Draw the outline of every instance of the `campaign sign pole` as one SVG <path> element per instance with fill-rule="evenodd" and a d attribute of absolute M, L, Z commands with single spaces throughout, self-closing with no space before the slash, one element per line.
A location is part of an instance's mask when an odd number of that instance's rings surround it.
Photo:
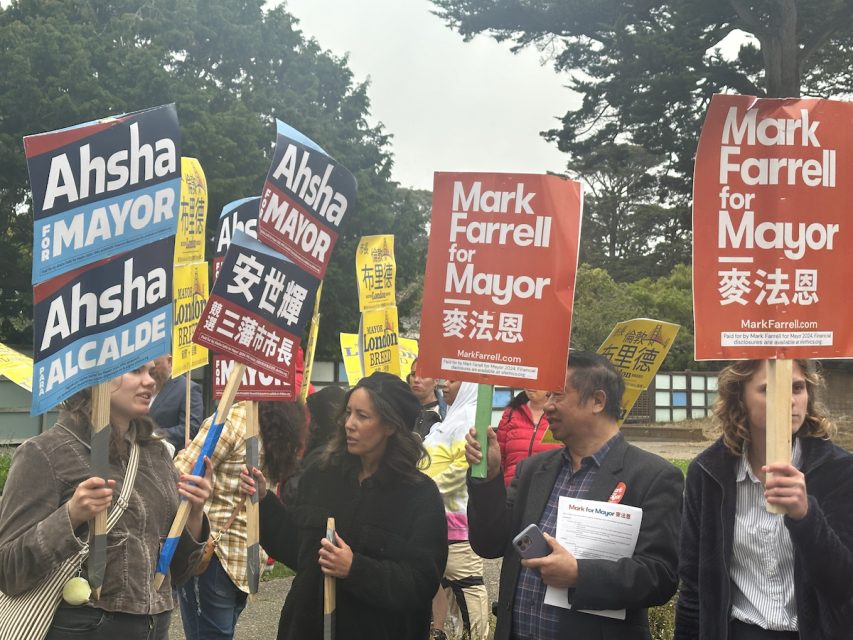
<path fill-rule="evenodd" d="M 475 425 L 477 436 L 477 441 L 479 442 L 483 456 L 480 462 L 471 467 L 471 475 L 475 478 L 487 478 L 488 464 L 487 457 L 488 447 L 487 430 L 491 423 L 493 394 L 494 386 L 486 384 L 478 384 L 477 397 L 477 404 L 475 416 Z"/>
<path fill-rule="evenodd" d="M 91 449 L 90 469 L 93 476 L 103 478 L 105 482 L 109 474 L 109 445 L 111 432 L 110 421 L 110 382 L 105 382 L 92 387 L 92 409 L 91 419 L 93 427 L 90 445 Z M 106 528 L 107 514 L 106 510 L 97 514 L 91 524 L 91 540 L 88 564 L 88 581 L 93 593 L 94 602 L 99 600 L 106 566 Z"/>
<path fill-rule="evenodd" d="M 766 427 L 766 465 L 781 462 L 789 463 L 791 459 L 792 435 L 792 418 L 791 414 L 792 406 L 792 360 L 767 360 Z M 780 514 L 785 514 L 786 510 L 782 506 L 767 504 L 766 508 L 769 513 Z M 767 473 L 767 479 L 771 478 L 773 474 Z"/>
<path fill-rule="evenodd" d="M 259 588 L 260 574 L 258 493 L 254 492 L 245 504 L 247 520 L 247 581 L 249 586 L 250 594 L 256 594 Z M 245 466 L 250 470 L 259 466 L 259 451 L 258 430 L 259 420 L 257 401 L 248 401 L 247 406 L 247 421 L 245 443 Z"/>
<path fill-rule="evenodd" d="M 245 366 L 241 363 L 236 363 L 219 403 L 207 436 L 192 470 L 192 475 L 204 475 L 205 471 L 204 458 L 211 456 L 215 448 L 241 382 Z M 163 544 L 153 582 L 154 590 L 159 590 L 168 571 L 180 537 L 186 525 L 190 509 L 190 503 L 183 497 L 166 539 Z"/>
<path fill-rule="evenodd" d="M 336 587 L 335 578 L 331 576 L 324 576 L 324 640 L 334 640 L 335 634 Z M 335 519 L 330 516 L 327 521 L 326 539 L 336 545 L 335 524 Z"/>
<path fill-rule="evenodd" d="M 191 441 L 190 417 L 191 415 L 191 372 L 186 372 L 185 377 L 186 377 L 185 394 L 185 447 L 188 447 Z"/>
<path fill-rule="evenodd" d="M 299 392 L 300 400 L 305 404 L 309 392 L 311 376 L 313 371 L 313 366 L 320 319 L 320 302 L 323 283 L 320 282 L 316 295 L 311 325 L 308 338 L 307 351 L 305 355 L 305 366 L 303 374 L 302 386 Z"/>

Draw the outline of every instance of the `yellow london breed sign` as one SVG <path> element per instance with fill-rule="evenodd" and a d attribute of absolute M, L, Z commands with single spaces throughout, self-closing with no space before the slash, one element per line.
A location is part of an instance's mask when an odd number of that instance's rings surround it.
<path fill-rule="evenodd" d="M 361 336 L 360 349 L 364 375 L 368 376 L 377 371 L 381 371 L 400 376 L 399 336 L 398 319 L 396 306 L 381 309 L 366 311 L 362 314 Z"/>
<path fill-rule="evenodd" d="M 18 352 L 1 343 L 0 344 L 0 373 L 19 386 L 31 392 L 32 390 L 33 368 L 33 359 Z"/>
<path fill-rule="evenodd" d="M 181 198 L 175 242 L 175 265 L 201 262 L 205 261 L 205 231 L 208 202 L 208 197 L 206 179 L 199 161 L 193 158 L 181 157 Z"/>
<path fill-rule="evenodd" d="M 359 310 L 363 312 L 374 309 L 378 309 L 395 305 L 395 286 L 396 266 L 394 254 L 394 235 L 378 235 L 376 236 L 365 236 L 361 238 L 356 253 L 356 270 L 359 298 Z"/>
<path fill-rule="evenodd" d="M 173 340 L 172 355 L 173 377 L 206 365 L 208 361 L 208 349 L 192 341 L 192 337 L 208 298 L 208 265 L 204 262 L 175 266 L 173 283 L 174 299 Z"/>
<path fill-rule="evenodd" d="M 364 375 L 361 362 L 361 358 L 358 344 L 359 340 L 358 334 L 340 333 L 341 353 L 349 386 L 355 385 Z M 400 376 L 404 381 L 412 369 L 412 364 L 418 355 L 418 342 L 414 339 L 400 337 L 398 343 L 400 358 Z"/>

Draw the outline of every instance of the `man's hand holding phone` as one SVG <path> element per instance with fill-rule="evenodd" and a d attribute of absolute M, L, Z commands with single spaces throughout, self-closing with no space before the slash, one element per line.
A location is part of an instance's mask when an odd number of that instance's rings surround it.
<path fill-rule="evenodd" d="M 578 569 L 577 559 L 553 537 L 541 531 L 538 526 L 531 524 L 513 539 L 513 544 L 523 558 L 521 564 L 526 567 L 539 571 L 545 585 L 562 588 L 571 588 L 577 583 Z"/>

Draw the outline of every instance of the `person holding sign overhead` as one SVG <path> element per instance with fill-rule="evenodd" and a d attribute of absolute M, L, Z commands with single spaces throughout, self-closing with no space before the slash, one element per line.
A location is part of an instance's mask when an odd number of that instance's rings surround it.
<path fill-rule="evenodd" d="M 346 394 L 338 429 L 318 463 L 304 470 L 293 505 L 282 505 L 266 487 L 266 480 L 260 470 L 243 471 L 241 489 L 245 494 L 260 493 L 260 544 L 272 556 L 297 571 L 283 608 L 277 635 L 279 640 L 323 638 L 323 577 L 336 578 L 336 626 L 347 639 L 390 640 L 428 638 L 431 606 L 447 562 L 447 529 L 444 506 L 436 484 L 417 468 L 426 453 L 413 430 L 421 405 L 400 377 L 378 371 L 363 379 Z M 337 545 L 326 539 L 326 524 L 329 517 L 335 518 Z"/>
<path fill-rule="evenodd" d="M 793 360 L 791 427 L 794 436 L 791 463 L 765 464 L 767 368 L 765 360 L 736 361 L 719 374 L 718 397 L 712 411 L 722 431 L 721 437 L 693 461 L 688 470 L 681 535 L 680 575 L 682 584 L 676 608 L 676 639 L 799 640 L 848 638 L 853 627 L 853 510 L 849 499 L 853 491 L 853 456 L 831 443 L 832 425 L 816 394 L 823 381 L 811 360 Z M 766 504 L 781 506 L 787 512 L 782 516 L 766 512 Z"/>
<path fill-rule="evenodd" d="M 82 597 L 70 597 L 58 607 L 47 640 L 61 640 L 84 637 L 96 640 L 157 640 L 167 638 L 173 601 L 172 586 L 188 579 L 200 558 L 210 529 L 202 508 L 212 491 L 208 476 L 179 475 L 159 438 L 153 435 L 155 425 L 147 416 L 154 386 L 153 361 L 110 381 L 110 427 L 110 433 L 108 478 L 90 477 L 92 391 L 82 390 L 64 402 L 54 427 L 22 444 L 15 453 L 0 507 L 0 590 L 11 596 L 32 588 L 61 563 L 80 551 L 88 536 L 88 523 L 99 513 L 113 506 L 126 480 L 133 483 L 126 508 L 107 536 L 107 561 L 100 599 L 89 601 L 84 584 Z M 181 498 L 190 501 L 190 514 L 170 567 L 171 581 L 155 592 L 152 583 L 161 540 L 167 533 Z M 127 472 L 139 455 L 134 478 Z"/>
<path fill-rule="evenodd" d="M 605 357 L 587 352 L 570 352 L 563 390 L 549 395 L 544 409 L 554 437 L 565 446 L 520 461 L 508 490 L 503 482 L 497 438 L 493 429 L 488 429 L 487 474 L 485 481 L 469 477 L 468 520 L 473 551 L 486 558 L 503 557 L 495 640 L 553 640 L 565 638 L 616 640 L 649 639 L 647 608 L 665 603 L 676 592 L 678 531 L 683 479 L 678 469 L 659 457 L 627 443 L 617 427 L 624 381 Z M 577 558 L 554 538 L 560 496 L 627 505 L 642 509 L 641 525 L 633 556 L 617 559 Z M 511 541 L 532 523 L 543 530 L 549 553 L 543 557 L 521 560 Z M 480 462 L 484 455 L 472 429 L 467 436 L 466 457 L 470 465 Z M 545 603 L 546 587 L 568 589 L 566 598 L 558 607 Z M 624 619 L 595 615 L 595 610 L 625 609 Z"/>

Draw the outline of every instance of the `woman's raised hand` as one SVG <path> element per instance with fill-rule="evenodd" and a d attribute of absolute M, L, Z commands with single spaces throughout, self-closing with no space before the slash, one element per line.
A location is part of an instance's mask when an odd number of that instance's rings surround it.
<path fill-rule="evenodd" d="M 265 496 L 267 488 L 267 482 L 262 472 L 254 466 L 252 470 L 254 474 L 250 475 L 246 466 L 244 465 L 241 471 L 240 494 L 248 496 L 252 496 L 257 490 L 258 494 L 258 500 L 262 500 Z"/>
<path fill-rule="evenodd" d="M 115 480 L 109 480 L 105 483 L 104 479 L 97 477 L 90 477 L 79 484 L 67 504 L 68 512 L 72 527 L 74 529 L 94 518 L 97 514 L 106 510 L 111 504 Z"/>
<path fill-rule="evenodd" d="M 212 463 L 206 455 L 204 459 L 205 467 L 205 471 L 204 476 L 197 476 L 189 474 L 181 474 L 177 485 L 179 494 L 187 499 L 191 506 L 191 511 L 196 512 L 202 511 L 205 504 L 212 492 L 211 477 L 212 479 Z"/>

